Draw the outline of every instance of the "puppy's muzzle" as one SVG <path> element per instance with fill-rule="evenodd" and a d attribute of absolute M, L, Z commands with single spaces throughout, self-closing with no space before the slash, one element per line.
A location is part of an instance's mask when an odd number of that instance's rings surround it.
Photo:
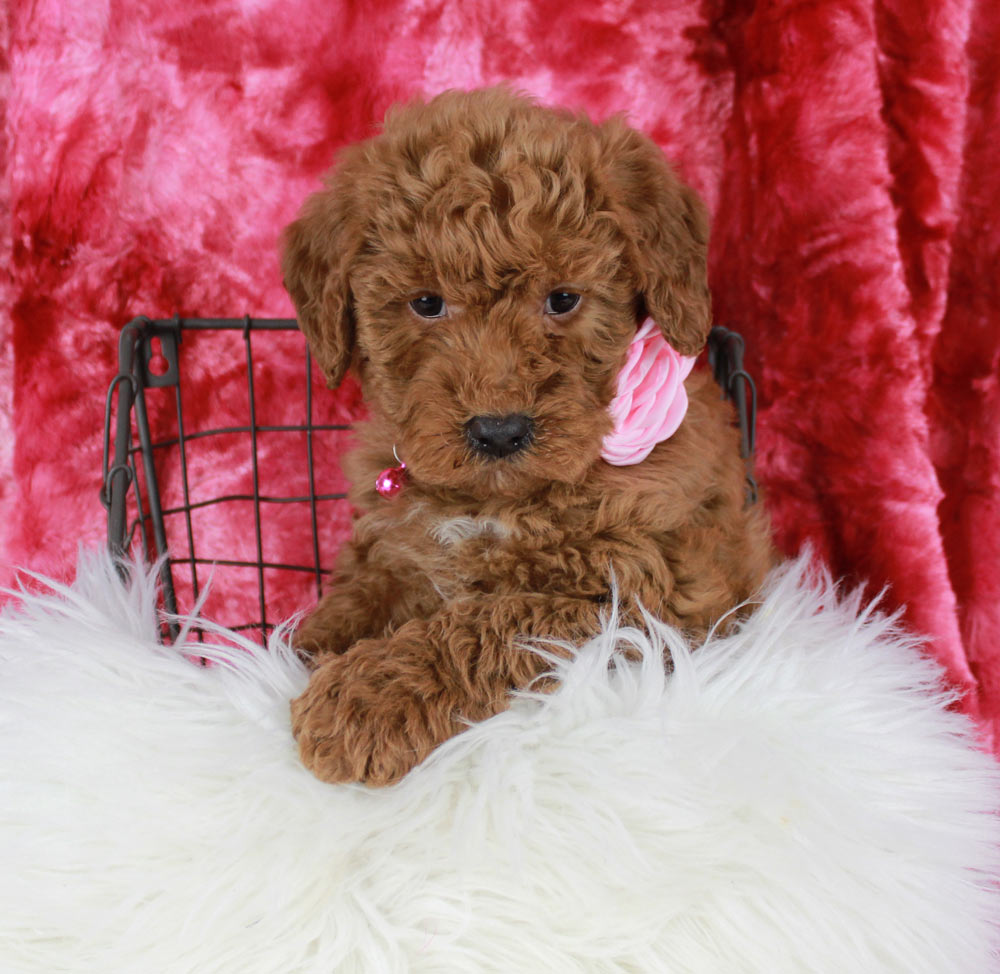
<path fill-rule="evenodd" d="M 467 441 L 473 450 L 480 454 L 495 458 L 502 458 L 510 456 L 526 448 L 533 441 L 534 425 L 530 417 L 522 414 L 512 414 L 505 416 L 475 416 L 466 423 L 464 427 Z"/>

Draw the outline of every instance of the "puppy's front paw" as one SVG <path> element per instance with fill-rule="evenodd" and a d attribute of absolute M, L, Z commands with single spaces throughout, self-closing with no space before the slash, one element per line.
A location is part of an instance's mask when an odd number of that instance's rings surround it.
<path fill-rule="evenodd" d="M 362 781 L 376 787 L 396 782 L 428 755 L 435 745 L 450 735 L 433 732 L 428 715 L 428 688 L 409 669 L 386 653 L 385 640 L 364 640 L 355 644 L 346 654 L 326 658 L 312 674 L 306 691 L 291 704 L 292 725 L 303 762 L 319 779 L 330 782 Z"/>

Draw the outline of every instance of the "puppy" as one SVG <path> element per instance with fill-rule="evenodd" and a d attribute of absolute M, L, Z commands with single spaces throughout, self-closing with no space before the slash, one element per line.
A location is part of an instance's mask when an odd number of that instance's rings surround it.
<path fill-rule="evenodd" d="M 681 357 L 701 351 L 712 323 L 706 273 L 707 221 L 702 203 L 675 177 L 656 145 L 615 118 L 600 125 L 499 89 L 449 94 L 391 111 L 379 136 L 345 149 L 322 191 L 310 197 L 283 239 L 283 271 L 302 329 L 331 388 L 353 367 L 372 415 L 358 431 L 360 445 L 345 463 L 358 516 L 326 593 L 297 632 L 297 645 L 313 669 L 307 690 L 292 704 L 293 726 L 304 763 L 322 780 L 383 785 L 397 780 L 447 738 L 505 708 L 510 690 L 534 683 L 549 666 L 524 643 L 536 636 L 580 642 L 598 632 L 612 576 L 626 617 L 639 606 L 692 633 L 701 633 L 756 590 L 773 560 L 766 523 L 758 507 L 745 505 L 743 470 L 729 408 L 709 374 L 693 370 L 677 393 L 688 405 L 680 425 L 639 462 L 619 465 L 601 457 L 616 424 L 611 412 L 619 375 L 643 321 Z"/>

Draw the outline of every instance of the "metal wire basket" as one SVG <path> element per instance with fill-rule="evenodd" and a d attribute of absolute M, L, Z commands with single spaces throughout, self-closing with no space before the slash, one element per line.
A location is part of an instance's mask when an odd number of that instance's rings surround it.
<path fill-rule="evenodd" d="M 350 430 L 350 424 L 317 422 L 312 391 L 315 380 L 308 351 L 293 319 L 183 319 L 155 320 L 139 316 L 123 328 L 119 341 L 119 366 L 107 392 L 101 500 L 108 512 L 108 547 L 113 556 L 139 555 L 150 565 L 161 558 L 162 605 L 168 614 L 189 611 L 202 593 L 207 569 L 249 569 L 256 578 L 256 618 L 226 620 L 232 630 L 254 630 L 262 639 L 273 626 L 266 576 L 280 571 L 311 579 L 317 593 L 333 552 L 321 550 L 320 507 L 332 501 L 346 509 L 345 491 L 317 488 L 314 441 L 322 432 Z M 247 423 L 194 428 L 184 404 L 185 346 L 196 344 L 190 338 L 211 333 L 232 344 L 243 343 Z M 301 423 L 262 423 L 254 378 L 273 349 L 257 349 L 278 333 L 292 333 L 302 352 L 301 380 L 286 393 L 301 410 Z M 250 490 L 222 493 L 194 492 L 189 468 L 192 452 L 207 441 L 243 437 L 252 473 Z M 196 513 L 241 504 L 252 504 L 253 557 L 205 556 L 195 521 Z M 304 438 L 308 489 L 303 493 L 271 494 L 261 488 L 260 439 L 274 434 Z M 305 560 L 275 562 L 266 558 L 262 510 L 270 505 L 291 505 L 301 510 L 296 519 L 309 525 L 309 541 L 299 547 Z M 165 497 L 166 472 L 180 487 L 179 496 Z M 176 625 L 166 622 L 164 635 L 176 635 Z M 214 585 L 226 584 L 216 570 Z M 178 596 L 182 586 L 190 604 Z M 183 586 L 178 584 L 178 571 L 183 572 Z M 158 423 L 151 422 L 151 410 L 157 414 Z"/>
<path fill-rule="evenodd" d="M 254 598 L 242 598 L 241 611 L 256 609 L 251 618 L 218 619 L 233 630 L 251 630 L 263 640 L 287 609 L 270 608 L 269 588 L 280 588 L 274 573 L 292 576 L 303 603 L 313 600 L 331 564 L 335 542 L 326 542 L 325 525 L 339 520 L 339 538 L 346 534 L 350 514 L 341 477 L 330 469 L 319 475 L 315 439 L 325 433 L 345 434 L 350 423 L 317 421 L 314 384 L 320 383 L 294 319 L 151 319 L 139 316 L 123 328 L 119 341 L 119 365 L 107 392 L 101 500 L 108 512 L 108 546 L 112 556 L 140 555 L 149 565 L 161 558 L 162 602 L 168 616 L 190 612 L 203 592 L 204 574 L 212 567 L 215 586 L 238 588 L 246 595 L 246 577 L 237 582 L 219 576 L 220 570 L 232 569 L 253 575 Z M 188 361 L 201 362 L 197 338 L 211 334 L 228 346 L 231 359 L 243 358 L 247 422 L 194 429 L 183 404 Z M 741 432 L 741 449 L 747 463 L 748 503 L 756 501 L 756 487 L 750 468 L 753 450 L 756 396 L 752 380 L 743 367 L 743 339 L 736 333 L 717 326 L 710 336 L 707 358 L 724 395 L 734 400 Z M 256 352 L 253 346 L 290 332 L 302 357 L 297 382 L 281 389 L 286 411 L 299 412 L 301 422 L 261 423 L 256 379 L 274 349 Z M 201 444 L 223 437 L 242 439 L 233 448 L 249 460 L 249 490 L 219 492 L 192 486 L 191 457 Z M 261 441 L 264 436 L 304 437 L 305 492 L 272 493 L 262 489 Z M 249 557 L 233 557 L 231 552 L 205 554 L 195 517 L 240 505 L 251 505 L 252 517 L 246 517 L 246 533 L 254 539 Z M 291 520 L 308 530 L 288 549 L 307 557 L 277 561 L 268 557 L 262 510 L 278 505 L 296 509 Z M 342 441 L 323 454 L 328 464 L 338 467 Z M 163 627 L 164 639 L 177 635 L 177 625 L 167 620 Z M 332 503 L 339 509 L 333 519 L 325 505 Z M 286 518 L 281 533 L 289 533 Z M 242 343 L 241 356 L 234 351 Z"/>

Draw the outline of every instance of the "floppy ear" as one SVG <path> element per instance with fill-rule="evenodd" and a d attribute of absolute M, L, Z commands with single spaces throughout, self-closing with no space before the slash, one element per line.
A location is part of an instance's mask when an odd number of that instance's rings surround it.
<path fill-rule="evenodd" d="M 707 277 L 708 217 L 702 200 L 676 177 L 659 147 L 615 117 L 604 123 L 600 130 L 610 178 L 612 200 L 628 240 L 628 253 L 648 314 L 656 321 L 669 343 L 681 354 L 696 355 L 704 346 L 711 327 L 711 303 Z"/>
<path fill-rule="evenodd" d="M 282 267 L 284 282 L 296 308 L 298 323 L 308 342 L 312 353 L 326 377 L 328 386 L 333 389 L 341 382 L 353 357 L 355 329 L 348 273 L 359 246 L 359 233 L 351 213 L 350 194 L 335 176 L 324 191 L 315 194 L 307 199 L 297 220 L 285 229 L 282 239 Z"/>

